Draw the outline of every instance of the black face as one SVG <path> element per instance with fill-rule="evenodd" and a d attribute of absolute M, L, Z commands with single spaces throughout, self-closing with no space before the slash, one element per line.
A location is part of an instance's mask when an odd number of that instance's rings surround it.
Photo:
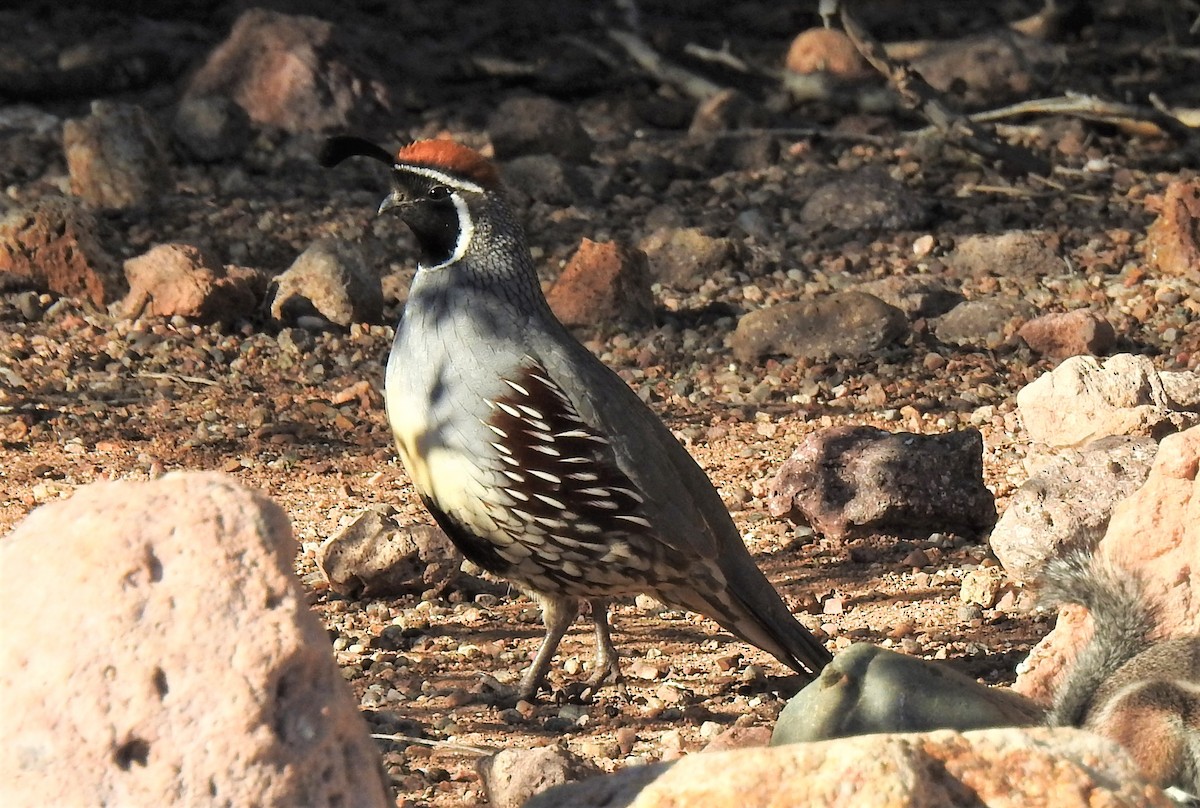
<path fill-rule="evenodd" d="M 421 263 L 426 266 L 437 266 L 451 259 L 456 247 L 460 231 L 459 212 L 454 203 L 450 189 L 446 186 L 428 178 L 398 170 L 394 172 L 395 202 L 388 208 L 394 208 L 414 234 L 422 253 Z"/>
<path fill-rule="evenodd" d="M 437 266 L 449 260 L 453 255 L 463 223 L 459 219 L 459 213 L 453 201 L 451 189 L 433 179 L 401 170 L 393 170 L 394 193 L 381 206 L 380 211 L 395 210 L 414 233 L 422 253 L 421 263 L 426 266 Z M 326 140 L 317 156 L 321 166 L 334 167 L 349 157 L 360 156 L 369 157 L 389 165 L 394 165 L 392 156 L 385 150 L 371 142 L 355 136 L 335 136 Z"/>

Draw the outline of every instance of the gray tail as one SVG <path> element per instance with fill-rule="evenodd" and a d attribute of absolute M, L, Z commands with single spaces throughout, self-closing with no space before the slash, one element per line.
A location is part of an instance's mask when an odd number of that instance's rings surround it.
<path fill-rule="evenodd" d="M 793 670 L 811 680 L 816 678 L 827 664 L 832 661 L 832 656 L 819 639 L 800 623 L 788 609 L 775 589 L 754 562 L 747 556 L 742 563 L 728 563 L 721 565 L 728 584 L 718 596 L 696 590 L 676 594 L 675 600 L 690 609 L 709 616 L 723 628 L 741 639 L 766 651 Z"/>
<path fill-rule="evenodd" d="M 1049 715 L 1052 724 L 1062 726 L 1080 726 L 1086 718 L 1097 689 L 1125 663 L 1147 647 L 1147 638 L 1154 625 L 1152 610 L 1145 604 L 1138 581 L 1132 577 L 1122 578 L 1113 570 L 1083 551 L 1073 551 L 1065 556 L 1048 562 L 1040 577 L 1042 605 L 1080 604 L 1091 614 L 1094 629 L 1092 637 L 1077 656 L 1068 674 L 1059 687 Z"/>

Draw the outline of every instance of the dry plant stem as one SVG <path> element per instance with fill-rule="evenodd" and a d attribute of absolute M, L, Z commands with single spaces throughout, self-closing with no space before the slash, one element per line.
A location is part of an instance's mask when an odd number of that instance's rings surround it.
<path fill-rule="evenodd" d="M 675 87 L 691 97 L 701 101 L 707 100 L 724 89 L 719 85 L 667 61 L 649 45 L 635 34 L 625 31 L 610 29 L 607 34 L 626 51 L 633 60 L 644 70 L 665 84 Z"/>
<path fill-rule="evenodd" d="M 696 58 L 724 66 L 742 73 L 749 73 L 753 72 L 749 66 L 725 47 L 719 50 L 710 48 L 694 43 L 687 43 L 684 47 L 684 52 Z"/>
<path fill-rule="evenodd" d="M 377 740 L 388 740 L 426 746 L 432 748 L 443 748 L 481 756 L 491 754 L 497 750 L 445 741 L 433 740 L 400 734 L 382 734 L 372 733 L 370 737 Z"/>
<path fill-rule="evenodd" d="M 975 113 L 969 116 L 971 120 L 980 123 L 989 123 L 1020 115 L 1033 114 L 1071 115 L 1082 118 L 1112 124 L 1131 131 L 1158 131 L 1179 140 L 1187 140 L 1192 134 L 1187 125 L 1165 108 L 1149 107 L 1109 101 L 1084 94 L 1068 94 L 1063 96 L 1026 101 L 992 110 Z"/>
<path fill-rule="evenodd" d="M 942 101 L 939 93 L 908 65 L 890 58 L 882 47 L 850 14 L 845 3 L 840 4 L 840 18 L 846 34 L 866 60 L 888 79 L 906 105 L 919 113 L 948 138 L 982 157 L 999 162 L 1004 169 L 1015 174 L 1048 174 L 1051 169 L 1050 163 L 1027 150 L 1002 142 L 987 128 L 952 110 Z"/>

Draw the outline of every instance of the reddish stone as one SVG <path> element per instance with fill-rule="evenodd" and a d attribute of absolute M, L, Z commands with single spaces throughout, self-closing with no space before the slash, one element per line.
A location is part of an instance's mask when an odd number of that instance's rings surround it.
<path fill-rule="evenodd" d="M 218 474 L 179 474 L 153 482 L 102 483 L 79 488 L 69 500 L 40 507 L 0 542 L 0 608 L 6 619 L 0 635 L 0 692 L 5 693 L 0 768 L 5 805 L 230 805 L 377 808 L 392 804 L 383 781 L 379 753 L 333 658 L 329 640 L 292 569 L 297 549 L 285 513 L 277 505 Z M 70 639 L 49 650 L 45 640 L 57 632 Z M 70 759 L 70 777 L 63 777 L 62 761 Z"/>
<path fill-rule="evenodd" d="M 1098 556 L 1116 569 L 1137 573 L 1148 603 L 1153 604 L 1158 639 L 1200 635 L 1200 508 L 1200 426 L 1163 438 L 1145 485 L 1115 507 L 1107 529 L 1096 550 Z M 1033 649 L 1014 688 L 1034 699 L 1045 699 L 1053 692 L 1055 680 L 1090 635 L 1090 621 L 1082 607 L 1066 607 L 1054 629 Z"/>
<path fill-rule="evenodd" d="M 1145 249 L 1148 261 L 1157 267 L 1162 274 L 1200 280 L 1200 179 L 1174 181 L 1168 185 L 1162 201 L 1160 214 L 1148 230 Z"/>
<path fill-rule="evenodd" d="M 843 32 L 826 28 L 814 28 L 802 32 L 793 40 L 785 59 L 786 69 L 803 74 L 823 72 L 845 78 L 856 79 L 870 76 L 873 72 L 855 46 Z"/>
<path fill-rule="evenodd" d="M 116 263 L 96 238 L 97 222 L 93 216 L 70 199 L 48 197 L 31 206 L 14 210 L 0 221 L 0 289 L 26 286 L 88 301 L 98 307 L 104 307 L 125 293 L 125 281 Z"/>
<path fill-rule="evenodd" d="M 195 246 L 184 244 L 161 244 L 142 255 L 125 261 L 125 270 L 131 289 L 123 304 L 124 316 L 133 318 L 143 315 L 169 317 L 177 315 L 200 322 L 229 322 L 250 316 L 256 309 L 261 278 L 255 270 L 243 267 L 223 266 L 212 256 Z"/>
<path fill-rule="evenodd" d="M 567 326 L 590 326 L 619 322 L 635 325 L 653 324 L 653 303 L 646 257 L 642 251 L 612 242 L 595 242 L 585 238 L 546 297 L 556 316 Z"/>
<path fill-rule="evenodd" d="M 1069 312 L 1046 314 L 1026 322 L 1018 331 L 1018 335 L 1036 353 L 1056 358 L 1065 358 L 1078 355 L 1103 355 L 1112 349 L 1116 342 L 1115 332 L 1112 326 L 1103 316 L 1091 311 L 1080 309 Z"/>

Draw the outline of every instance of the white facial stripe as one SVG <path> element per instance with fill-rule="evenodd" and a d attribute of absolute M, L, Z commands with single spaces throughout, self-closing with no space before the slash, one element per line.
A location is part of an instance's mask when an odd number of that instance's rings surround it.
<path fill-rule="evenodd" d="M 466 203 L 458 193 L 451 191 L 451 199 L 458 213 L 459 231 L 454 251 L 447 260 L 437 265 L 426 267 L 426 269 L 435 270 L 454 264 L 464 256 L 473 235 L 474 227 L 472 219 Z"/>
<path fill-rule="evenodd" d="M 475 193 L 483 193 L 484 189 L 480 185 L 458 177 L 450 175 L 434 169 L 402 163 L 394 163 L 394 169 L 407 172 L 428 178 L 452 188 Z"/>

